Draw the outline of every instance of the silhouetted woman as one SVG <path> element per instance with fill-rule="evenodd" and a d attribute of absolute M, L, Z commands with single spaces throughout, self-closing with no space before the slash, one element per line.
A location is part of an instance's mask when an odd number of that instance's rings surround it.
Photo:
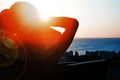
<path fill-rule="evenodd" d="M 25 2 L 16 2 L 16 3 L 12 5 L 10 9 L 6 9 L 1 12 L 1 18 L 3 29 L 13 36 L 12 38 L 15 42 L 16 44 L 16 48 L 20 48 L 23 44 L 24 45 L 26 54 L 27 54 L 27 65 L 25 69 L 24 73 L 21 78 L 23 80 L 39 80 L 44 79 L 42 80 L 49 79 L 53 75 L 51 75 L 54 70 L 56 66 L 58 61 L 68 48 L 72 41 L 77 30 L 78 26 L 78 22 L 76 19 L 67 17 L 52 17 L 47 21 L 42 21 L 39 17 L 39 15 L 35 7 L 29 3 Z M 62 33 L 59 32 L 51 28 L 51 26 L 57 27 L 61 27 L 65 29 L 66 30 Z M 19 39 L 14 39 L 14 37 L 17 38 Z"/>

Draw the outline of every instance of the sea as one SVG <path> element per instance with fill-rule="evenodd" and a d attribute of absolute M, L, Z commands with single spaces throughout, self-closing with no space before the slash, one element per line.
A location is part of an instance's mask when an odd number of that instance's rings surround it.
<path fill-rule="evenodd" d="M 75 38 L 72 42 L 70 46 L 67 50 L 67 52 L 71 51 L 71 50 L 75 52 L 76 51 L 78 51 L 79 55 L 83 55 L 87 52 L 85 51 L 112 51 L 119 52 L 120 50 L 120 38 Z"/>

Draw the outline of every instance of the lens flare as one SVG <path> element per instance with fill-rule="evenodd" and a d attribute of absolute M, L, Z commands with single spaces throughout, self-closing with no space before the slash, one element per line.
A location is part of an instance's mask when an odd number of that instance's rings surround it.
<path fill-rule="evenodd" d="M 18 49 L 17 48 L 13 48 L 16 46 L 15 45 L 14 41 L 13 41 L 9 38 L 4 39 L 1 35 L 0 38 L 0 66 L 8 66 L 15 62 L 16 58 L 17 60 L 18 53 Z"/>
<path fill-rule="evenodd" d="M 0 30 L 0 76 L 2 76 L 2 80 L 7 80 L 9 78 L 12 80 L 19 80 L 23 74 L 26 68 L 27 62 L 27 57 L 26 50 L 24 46 L 25 45 L 22 45 L 18 46 L 18 43 L 17 45 L 16 40 L 19 40 L 17 39 L 12 38 L 14 37 L 10 37 L 10 34 L 7 34 L 9 33 L 3 30 Z"/>
<path fill-rule="evenodd" d="M 4 38 L 3 36 L 2 41 L 5 47 L 9 49 L 13 49 L 17 48 L 17 46 L 13 40 L 9 38 L 5 37 Z"/>
<path fill-rule="evenodd" d="M 15 41 L 11 38 L 10 37 L 10 36 L 7 32 L 0 30 L 0 66 L 8 66 L 15 62 L 18 56 L 18 48 Z"/>

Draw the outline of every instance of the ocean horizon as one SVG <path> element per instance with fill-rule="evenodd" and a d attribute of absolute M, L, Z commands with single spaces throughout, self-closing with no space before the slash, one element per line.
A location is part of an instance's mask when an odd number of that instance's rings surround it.
<path fill-rule="evenodd" d="M 75 38 L 68 49 L 66 50 L 68 51 L 72 50 L 73 51 L 78 51 L 79 55 L 83 55 L 87 52 L 85 51 L 113 51 L 117 52 L 120 51 L 120 38 Z"/>

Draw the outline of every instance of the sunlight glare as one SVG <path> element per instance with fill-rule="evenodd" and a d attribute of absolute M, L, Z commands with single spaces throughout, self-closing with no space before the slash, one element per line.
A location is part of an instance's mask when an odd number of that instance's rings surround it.
<path fill-rule="evenodd" d="M 49 17 L 58 16 L 59 11 L 59 7 L 55 7 L 57 6 L 57 1 L 55 0 L 49 0 L 45 1 L 47 0 L 35 1 L 35 0 L 31 2 L 36 8 L 38 10 L 40 17 L 41 20 L 45 21 L 49 19 Z"/>
<path fill-rule="evenodd" d="M 48 21 L 50 17 L 49 15 L 40 15 L 40 19 L 43 21 Z"/>

